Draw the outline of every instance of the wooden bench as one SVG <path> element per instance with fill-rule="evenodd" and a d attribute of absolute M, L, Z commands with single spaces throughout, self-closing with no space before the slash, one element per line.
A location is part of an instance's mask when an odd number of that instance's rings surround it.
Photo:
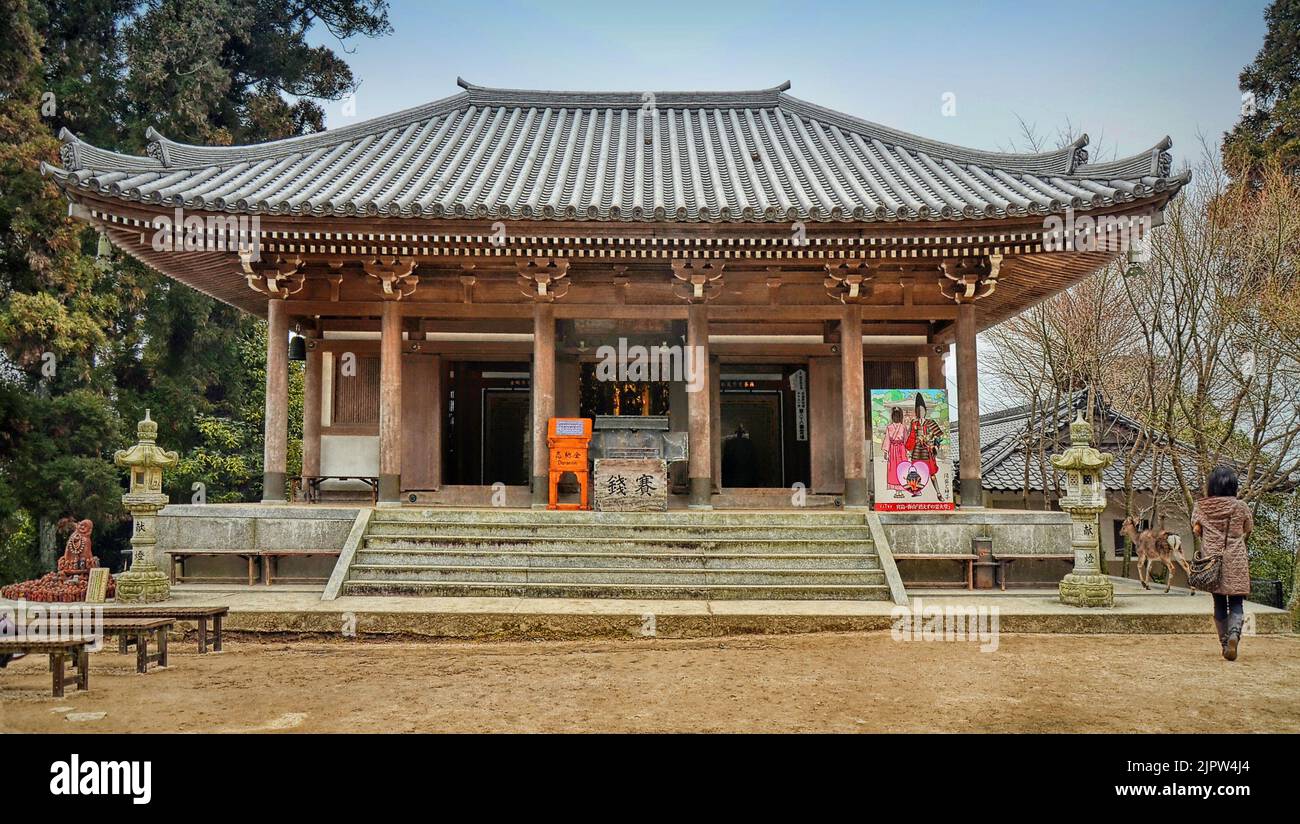
<path fill-rule="evenodd" d="M 212 649 L 218 652 L 222 651 L 222 639 L 223 621 L 229 611 L 229 606 L 160 605 L 124 606 L 109 605 L 104 609 L 105 620 L 121 618 L 167 618 L 176 621 L 195 621 L 197 628 L 199 654 L 207 654 L 209 645 L 209 620 L 212 625 Z"/>
<path fill-rule="evenodd" d="M 973 590 L 973 566 L 978 556 L 974 554 L 948 553 L 893 553 L 894 560 L 924 560 L 928 561 L 935 560 L 952 560 L 964 562 L 966 569 L 965 581 L 967 590 Z M 913 584 L 923 586 L 929 585 L 933 586 L 939 584 Z"/>
<path fill-rule="evenodd" d="M 137 672 L 143 674 L 147 672 L 149 663 L 155 663 L 161 667 L 168 667 L 168 636 L 174 624 L 174 619 L 169 617 L 151 618 L 115 618 L 104 618 L 103 627 L 105 636 L 117 635 L 119 642 L 119 654 L 127 654 L 132 645 L 136 646 L 137 664 Z M 156 641 L 156 652 L 151 656 L 149 652 L 149 635 L 154 634 Z"/>
<path fill-rule="evenodd" d="M 375 476 L 300 476 L 291 479 L 291 496 L 293 500 L 302 500 L 309 503 L 318 503 L 320 498 L 320 487 L 321 483 L 328 480 L 339 481 L 358 481 L 367 485 L 370 489 L 372 503 L 378 503 L 378 488 L 379 478 Z"/>
<path fill-rule="evenodd" d="M 260 555 L 257 551 L 237 550 L 169 550 L 167 554 L 171 555 L 171 569 L 170 579 L 172 584 L 183 583 L 189 578 L 193 580 L 195 576 L 186 576 L 184 570 L 185 561 L 192 557 L 234 557 L 245 559 L 247 563 L 247 584 L 253 586 L 258 580 L 257 567 Z M 242 583 L 245 579 L 226 576 L 207 577 L 200 580 L 212 583 Z"/>
<path fill-rule="evenodd" d="M 998 578 L 1000 589 L 1006 592 L 1009 567 L 1014 561 L 1023 559 L 1028 560 L 1060 560 L 1072 562 L 1076 559 L 1072 552 L 1067 554 L 1061 553 L 1052 554 L 1030 553 L 993 553 L 993 560 L 998 563 Z"/>
<path fill-rule="evenodd" d="M 298 583 L 327 583 L 329 575 L 322 577 L 308 577 L 300 576 L 292 577 L 278 576 L 277 571 L 277 561 L 281 558 L 287 558 L 332 557 L 336 559 L 340 555 L 340 550 L 305 550 L 288 549 L 284 550 L 263 550 L 258 553 L 263 560 L 262 569 L 262 580 L 264 585 L 270 585 L 276 581 Z"/>
<path fill-rule="evenodd" d="M 95 624 L 105 638 L 117 636 L 119 640 L 119 653 L 127 654 L 131 645 L 135 645 L 137 654 L 136 669 L 139 674 L 147 673 L 150 662 L 162 667 L 168 666 L 167 643 L 167 634 L 175 623 L 173 618 L 105 618 Z M 54 634 L 60 631 L 59 622 L 34 621 L 28 625 L 27 631 Z M 149 654 L 149 637 L 152 633 L 156 638 L 156 653 Z"/>
<path fill-rule="evenodd" d="M 78 690 L 88 690 L 89 647 L 95 643 L 94 637 L 77 636 L 73 637 L 39 639 L 0 639 L 0 655 L 16 658 L 31 654 L 49 654 L 49 670 L 52 674 L 52 695 L 56 698 L 64 697 L 66 686 L 75 684 Z M 73 676 L 65 676 L 66 666 L 69 661 L 76 672 Z"/>

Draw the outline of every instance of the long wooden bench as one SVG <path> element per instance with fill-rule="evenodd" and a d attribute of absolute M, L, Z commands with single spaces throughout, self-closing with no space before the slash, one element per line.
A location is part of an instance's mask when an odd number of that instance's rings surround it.
<path fill-rule="evenodd" d="M 894 553 L 893 557 L 896 561 L 901 560 L 909 561 L 914 560 L 923 560 L 927 561 L 938 560 L 952 560 L 964 562 L 966 570 L 965 582 L 967 590 L 973 590 L 973 566 L 978 556 L 974 554 L 948 553 Z M 918 584 L 922 586 L 932 586 L 938 584 Z"/>
<path fill-rule="evenodd" d="M 258 581 L 257 569 L 260 556 L 258 551 L 238 550 L 213 550 L 191 549 L 189 550 L 169 550 L 168 553 L 171 557 L 170 579 L 172 584 L 183 583 L 188 579 L 192 580 L 196 576 L 186 576 L 184 570 L 185 560 L 194 557 L 234 557 L 247 560 L 247 583 L 250 587 Z M 199 579 L 211 583 L 243 583 L 245 579 L 226 576 L 216 576 Z"/>
<path fill-rule="evenodd" d="M 172 556 L 171 580 L 172 584 L 194 581 L 209 583 L 247 583 L 250 587 L 260 580 L 263 585 L 270 585 L 277 581 L 284 583 L 326 583 L 329 576 L 280 576 L 276 569 L 278 560 L 282 558 L 307 557 L 338 557 L 340 550 L 314 549 L 265 549 L 244 551 L 222 550 L 171 550 L 167 553 Z M 189 557 L 238 557 L 247 561 L 247 579 L 224 576 L 185 576 L 184 563 Z"/>
<path fill-rule="evenodd" d="M 163 668 L 168 667 L 168 636 L 173 627 L 175 619 L 169 617 L 149 618 L 145 617 L 129 618 L 105 618 L 103 622 L 104 634 L 108 636 L 116 635 L 119 640 L 119 652 L 127 655 L 131 646 L 135 646 L 137 659 L 136 666 L 137 672 L 143 674 L 147 672 L 149 663 L 154 663 Z M 152 656 L 149 652 L 149 637 L 152 633 L 156 640 L 156 651 Z"/>
<path fill-rule="evenodd" d="M 992 557 L 998 564 L 998 580 L 1001 591 L 1006 591 L 1007 581 L 1010 565 L 1017 560 L 1057 560 L 1073 562 L 1075 558 L 1074 553 L 1056 553 L 1052 554 L 1032 553 L 999 553 L 995 552 Z"/>
<path fill-rule="evenodd" d="M 38 639 L 0 639 L 0 656 L 6 663 L 14 658 L 32 654 L 49 654 L 49 670 L 52 674 L 52 695 L 56 698 L 64 697 L 66 686 L 75 685 L 78 690 L 88 690 L 89 649 L 95 642 L 94 637 L 79 636 L 75 637 Z M 66 668 L 69 661 L 76 672 L 73 676 L 66 676 Z"/>
<path fill-rule="evenodd" d="M 168 635 L 174 623 L 173 618 L 117 617 L 104 617 L 101 621 L 94 623 L 92 628 L 97 628 L 105 638 L 114 637 L 119 638 L 119 653 L 127 654 L 131 646 L 135 646 L 137 654 L 136 668 L 138 673 L 145 674 L 151 662 L 165 668 L 168 664 Z M 59 622 L 35 621 L 27 625 L 27 633 L 44 633 L 48 636 L 55 637 L 61 628 Z M 156 637 L 155 653 L 149 654 L 149 635 Z"/>
<path fill-rule="evenodd" d="M 262 550 L 259 554 L 263 560 L 262 571 L 264 585 L 270 585 L 276 581 L 296 583 L 327 583 L 329 575 L 312 577 L 298 576 L 294 577 L 278 576 L 277 571 L 277 562 L 281 558 L 338 557 L 340 550 Z"/>
<path fill-rule="evenodd" d="M 309 476 L 295 477 L 291 479 L 291 500 L 302 500 L 309 503 L 318 503 L 320 499 L 320 484 L 325 481 L 358 481 L 368 486 L 370 490 L 372 504 L 378 502 L 378 490 L 379 478 L 375 476 L 359 476 L 324 475 L 320 476 Z"/>
<path fill-rule="evenodd" d="M 166 618 L 178 621 L 193 621 L 197 624 L 198 646 L 199 655 L 207 653 L 209 644 L 209 622 L 211 622 L 212 649 L 217 652 L 222 651 L 222 640 L 223 622 L 229 611 L 229 606 L 170 605 L 165 603 L 154 605 L 130 606 L 108 605 L 104 611 L 105 619 L 128 618 Z"/>

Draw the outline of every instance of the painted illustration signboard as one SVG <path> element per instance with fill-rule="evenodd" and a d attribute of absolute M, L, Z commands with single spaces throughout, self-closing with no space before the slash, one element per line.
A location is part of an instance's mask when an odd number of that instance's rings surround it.
<path fill-rule="evenodd" d="M 946 389 L 872 389 L 871 394 L 871 426 L 873 446 L 874 497 L 876 511 L 920 511 L 953 509 L 953 474 L 951 441 L 949 433 L 949 410 Z"/>

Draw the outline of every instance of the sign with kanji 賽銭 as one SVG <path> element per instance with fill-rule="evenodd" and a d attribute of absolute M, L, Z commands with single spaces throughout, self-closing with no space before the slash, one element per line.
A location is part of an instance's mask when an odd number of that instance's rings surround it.
<path fill-rule="evenodd" d="M 667 465 L 666 461 L 651 459 L 597 459 L 595 463 L 593 490 L 596 509 L 600 511 L 666 511 L 668 494 Z"/>

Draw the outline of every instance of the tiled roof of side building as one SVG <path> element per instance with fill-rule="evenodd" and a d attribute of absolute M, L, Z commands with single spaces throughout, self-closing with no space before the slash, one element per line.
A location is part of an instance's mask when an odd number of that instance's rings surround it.
<path fill-rule="evenodd" d="M 343 128 L 256 145 L 221 147 L 192 146 L 174 142 L 150 130 L 147 157 L 125 155 L 90 146 L 64 131 L 60 167 L 44 167 L 62 186 L 128 201 L 226 212 L 291 215 L 683 222 L 890 221 L 992 219 L 1101 208 L 1170 194 L 1188 181 L 1189 174 L 1172 175 L 1168 138 L 1142 153 L 1114 162 L 1088 164 L 1085 136 L 1063 149 L 1034 155 L 979 151 L 920 138 L 788 96 L 789 83 L 759 91 L 628 93 L 539 91 L 486 88 L 458 80 L 463 91 L 441 100 Z"/>
<path fill-rule="evenodd" d="M 1059 473 L 1050 463 L 1050 457 L 1068 444 L 1068 427 L 1077 409 L 1086 406 L 1086 392 L 1079 392 L 1062 399 L 1053 416 L 1051 409 L 1034 411 L 1027 405 L 985 414 L 980 416 L 981 466 L 982 488 L 994 492 L 1043 491 L 1045 484 L 1050 487 L 1056 484 Z M 1119 430 L 1136 431 L 1142 424 L 1117 411 L 1101 397 L 1095 396 L 1096 411 L 1093 420 L 1104 420 L 1097 426 L 1103 442 L 1098 447 L 1115 455 L 1115 461 L 1103 471 L 1103 480 L 1108 490 L 1119 491 L 1125 489 L 1129 467 L 1123 442 L 1111 443 Z M 1158 477 L 1160 490 L 1178 489 L 1178 479 L 1170 460 L 1161 461 L 1158 468 L 1145 453 L 1131 469 L 1131 483 L 1135 490 L 1152 490 Z M 955 421 L 950 427 L 954 465 L 958 465 L 959 443 L 957 425 Z M 1038 436 L 1030 433 L 1031 422 L 1035 430 L 1047 433 L 1044 455 L 1037 452 Z M 1189 482 L 1196 486 L 1194 461 L 1187 460 L 1185 468 Z"/>

